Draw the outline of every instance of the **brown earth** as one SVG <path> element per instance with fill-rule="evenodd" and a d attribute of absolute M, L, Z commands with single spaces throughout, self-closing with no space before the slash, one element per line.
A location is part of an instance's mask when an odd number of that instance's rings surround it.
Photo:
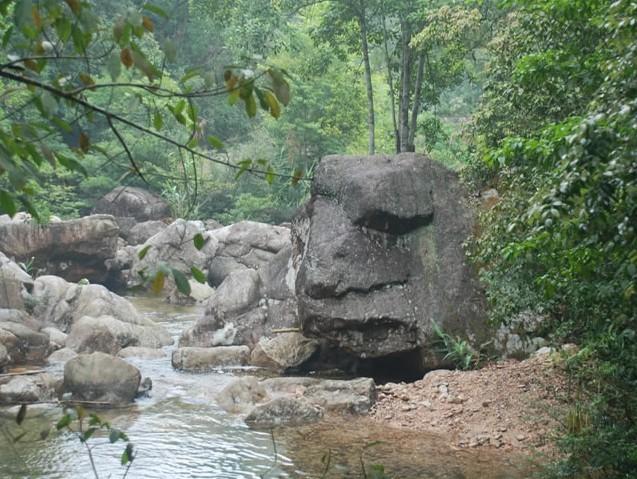
<path fill-rule="evenodd" d="M 374 420 L 391 426 L 437 434 L 448 439 L 452 446 L 464 448 L 489 447 L 546 453 L 552 452 L 552 440 L 567 407 L 568 385 L 560 365 L 559 354 L 541 354 L 522 361 L 508 360 L 489 365 L 476 371 L 440 370 L 433 371 L 414 383 L 388 383 L 378 387 L 378 400 L 370 415 Z"/>

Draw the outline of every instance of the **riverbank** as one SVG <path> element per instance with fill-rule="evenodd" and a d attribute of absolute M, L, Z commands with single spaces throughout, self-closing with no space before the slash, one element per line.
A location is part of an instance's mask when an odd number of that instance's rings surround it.
<path fill-rule="evenodd" d="M 484 447 L 550 454 L 555 433 L 567 404 L 568 384 L 556 354 L 537 354 L 524 361 L 508 360 L 492 364 L 476 371 L 442 370 L 432 371 L 418 381 L 411 383 L 389 383 L 378 387 L 378 399 L 370 414 L 373 420 L 388 426 L 435 434 L 447 438 L 451 446 L 461 448 L 473 448 Z"/>

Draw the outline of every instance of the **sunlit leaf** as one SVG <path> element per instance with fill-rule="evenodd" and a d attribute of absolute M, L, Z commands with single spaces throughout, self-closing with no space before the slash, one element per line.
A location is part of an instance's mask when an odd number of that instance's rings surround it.
<path fill-rule="evenodd" d="M 138 255 L 139 260 L 143 260 L 147 254 L 150 249 L 152 245 L 146 245 L 139 251 L 137 257 Z"/>
<path fill-rule="evenodd" d="M 191 287 L 189 282 L 185 275 L 179 270 L 173 268 L 171 271 L 176 285 L 179 292 L 185 295 L 190 295 L 191 291 Z"/>
<path fill-rule="evenodd" d="M 165 275 L 164 271 L 160 270 L 155 274 L 155 276 L 151 283 L 151 289 L 154 293 L 159 294 L 162 290 L 164 286 L 165 282 Z"/>
<path fill-rule="evenodd" d="M 208 143 L 214 148 L 219 150 L 224 148 L 224 144 L 223 143 L 218 137 L 210 135 L 207 138 Z"/>
<path fill-rule="evenodd" d="M 197 268 L 193 266 L 191 268 L 191 272 L 195 280 L 202 284 L 205 284 L 207 280 L 206 276 L 202 271 Z"/>

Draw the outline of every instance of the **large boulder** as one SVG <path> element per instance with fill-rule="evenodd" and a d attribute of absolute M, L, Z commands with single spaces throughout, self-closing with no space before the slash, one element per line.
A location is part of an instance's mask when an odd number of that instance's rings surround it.
<path fill-rule="evenodd" d="M 119 296 L 100 285 L 85 285 L 68 283 L 61 278 L 53 276 L 43 276 L 36 279 L 33 287 L 32 300 L 35 304 L 34 315 L 49 325 L 53 325 L 62 331 L 69 333 L 74 322 L 85 316 L 97 317 L 104 316 L 110 316 L 122 322 L 156 329 L 157 335 L 167 339 L 168 335 L 161 326 L 149 319 L 139 314 L 133 305 L 126 299 Z"/>
<path fill-rule="evenodd" d="M 172 339 L 168 333 L 155 325 L 141 325 L 128 323 L 117 319 L 111 316 L 101 316 L 97 317 L 85 316 L 74 322 L 66 341 L 66 346 L 79 353 L 88 353 L 99 351 L 114 355 L 124 348 L 135 346 L 147 348 L 159 348 L 172 343 Z"/>
<path fill-rule="evenodd" d="M 474 345 L 484 342 L 488 335 L 484 315 L 485 301 L 474 272 L 466 260 L 462 244 L 472 232 L 474 214 L 465 201 L 465 194 L 456 174 L 442 165 L 418 154 L 402 154 L 394 156 L 350 157 L 330 156 L 323 158 L 315 172 L 311 199 L 293 225 L 293 261 L 297 271 L 295 286 L 300 324 L 305 335 L 326 339 L 360 358 L 375 358 L 416 351 L 420 354 L 423 370 L 439 361 L 431 345 L 436 339 L 433 323 L 437 323 L 447 333 L 469 339 Z"/>
<path fill-rule="evenodd" d="M 206 347 L 219 345 L 244 344 L 253 347 L 262 337 L 271 335 L 274 330 L 297 327 L 296 301 L 293 295 L 294 285 L 294 272 L 291 261 L 291 248 L 284 246 L 257 270 L 242 265 L 228 274 L 207 301 L 204 316 L 180 336 L 180 345 Z M 272 247 L 280 247 L 278 240 Z"/>
<path fill-rule="evenodd" d="M 115 256 L 119 229 L 113 217 L 106 215 L 95 215 L 73 220 L 54 222 L 44 226 L 33 222 L 11 222 L 0 225 L 0 251 L 18 261 L 28 262 L 33 258 L 31 268 L 44 270 L 49 274 L 61 276 L 70 281 L 77 281 L 84 278 L 97 282 L 104 281 L 108 274 L 104 261 Z"/>
<path fill-rule="evenodd" d="M 81 354 L 66 363 L 64 369 L 64 391 L 72 394 L 72 399 L 77 400 L 103 402 L 111 404 L 121 404 L 133 401 L 137 393 L 141 378 L 139 370 L 124 360 L 101 352 L 95 352 L 91 354 Z"/>
<path fill-rule="evenodd" d="M 97 201 L 94 212 L 99 213 L 109 214 L 116 217 L 132 217 L 139 222 L 151 220 L 159 220 L 171 216 L 170 207 L 162 198 L 155 194 L 141 188 L 126 186 L 120 186 L 111 191 Z"/>

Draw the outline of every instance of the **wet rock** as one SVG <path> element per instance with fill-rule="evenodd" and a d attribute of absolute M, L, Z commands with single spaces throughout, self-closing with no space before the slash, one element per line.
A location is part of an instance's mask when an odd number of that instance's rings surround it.
<path fill-rule="evenodd" d="M 66 346 L 80 353 L 87 353 L 99 351 L 115 355 L 120 349 L 132 346 L 138 346 L 146 348 L 158 348 L 172 343 L 172 339 L 166 331 L 156 325 L 140 325 L 123 322 L 111 316 L 103 316 L 95 317 L 85 316 L 74 322 L 66 342 Z"/>
<path fill-rule="evenodd" d="M 170 207 L 161 197 L 151 192 L 141 188 L 126 186 L 120 186 L 105 195 L 97 201 L 95 208 L 95 213 L 102 213 L 112 215 L 116 217 L 131 217 L 138 221 L 158 220 L 171 216 Z"/>
<path fill-rule="evenodd" d="M 5 405 L 23 403 L 28 403 L 42 401 L 50 401 L 58 398 L 62 381 L 48 373 L 42 373 L 40 374 L 14 376 L 7 381 L 0 385 L 0 404 Z"/>
<path fill-rule="evenodd" d="M 264 387 L 256 377 L 248 376 L 239 378 L 228 385 L 218 394 L 216 399 L 218 404 L 226 411 L 232 413 L 248 413 L 256 404 L 261 403 L 270 399 Z"/>
<path fill-rule="evenodd" d="M 99 352 L 95 352 L 91 354 L 81 354 L 67 362 L 64 369 L 64 391 L 72 393 L 72 399 L 77 400 L 107 402 L 113 404 L 121 404 L 133 401 L 138 390 L 141 379 L 141 375 L 138 369 L 121 359 Z"/>
<path fill-rule="evenodd" d="M 219 346 L 210 348 L 188 347 L 177 348 L 172 354 L 172 364 L 175 369 L 191 371 L 204 371 L 216 368 L 240 366 L 247 365 L 250 357 L 250 349 L 246 346 Z"/>
<path fill-rule="evenodd" d="M 167 355 L 164 350 L 160 349 L 144 347 L 131 346 L 121 349 L 116 355 L 121 358 L 131 358 L 154 359 L 159 359 L 163 358 Z"/>
<path fill-rule="evenodd" d="M 297 367 L 305 362 L 318 350 L 319 346 L 318 341 L 306 338 L 302 334 L 295 332 L 288 332 L 275 335 L 269 338 L 261 338 L 251 353 L 251 364 L 257 366 L 284 370 L 290 368 Z"/>
<path fill-rule="evenodd" d="M 41 225 L 34 223 L 25 223 L 13 222 L 0 225 L 0 250 L 19 261 L 28 261 L 34 257 L 32 268 L 44 270 L 49 274 L 61 276 L 70 281 L 78 281 L 83 278 L 96 282 L 104 280 L 108 274 L 104 261 L 115 256 L 119 229 L 113 217 L 106 215 L 94 215 L 77 219 Z"/>
<path fill-rule="evenodd" d="M 283 425 L 288 426 L 307 424 L 320 420 L 323 416 L 323 411 L 320 407 L 301 398 L 296 398 L 280 397 L 254 407 L 250 412 L 245 419 L 246 424 L 253 428 L 272 428 Z"/>
<path fill-rule="evenodd" d="M 421 369 L 436 367 L 441 360 L 430 345 L 437 339 L 431 325 L 434 320 L 448 333 L 478 343 L 485 342 L 489 335 L 485 320 L 485 302 L 475 274 L 466 259 L 462 244 L 472 232 L 474 213 L 465 203 L 465 193 L 455 173 L 421 155 L 402 154 L 393 156 L 353 157 L 329 156 L 322 159 L 314 176 L 311 200 L 293 224 L 293 263 L 297 269 L 295 286 L 300 324 L 306 336 L 326 339 L 363 358 L 375 358 L 403 352 L 417 351 L 422 359 Z"/>
<path fill-rule="evenodd" d="M 366 414 L 374 403 L 376 398 L 374 381 L 369 378 L 359 378 L 351 380 L 337 380 L 310 378 L 286 377 L 265 379 L 262 384 L 271 396 L 292 395 L 300 396 L 312 403 L 320 406 L 327 411 L 337 413 Z"/>
<path fill-rule="evenodd" d="M 46 327 L 41 329 L 42 333 L 48 334 L 51 343 L 55 345 L 57 350 L 65 346 L 66 340 L 68 335 L 64 333 L 58 329 L 53 327 Z"/>
<path fill-rule="evenodd" d="M 78 353 L 67 347 L 56 350 L 48 356 L 47 361 L 50 364 L 54 364 L 65 363 L 70 360 L 78 356 Z"/>
<path fill-rule="evenodd" d="M 152 381 L 150 377 L 145 377 L 141 382 L 137 392 L 136 397 L 148 397 L 150 396 L 150 392 L 152 389 L 153 385 Z"/>

